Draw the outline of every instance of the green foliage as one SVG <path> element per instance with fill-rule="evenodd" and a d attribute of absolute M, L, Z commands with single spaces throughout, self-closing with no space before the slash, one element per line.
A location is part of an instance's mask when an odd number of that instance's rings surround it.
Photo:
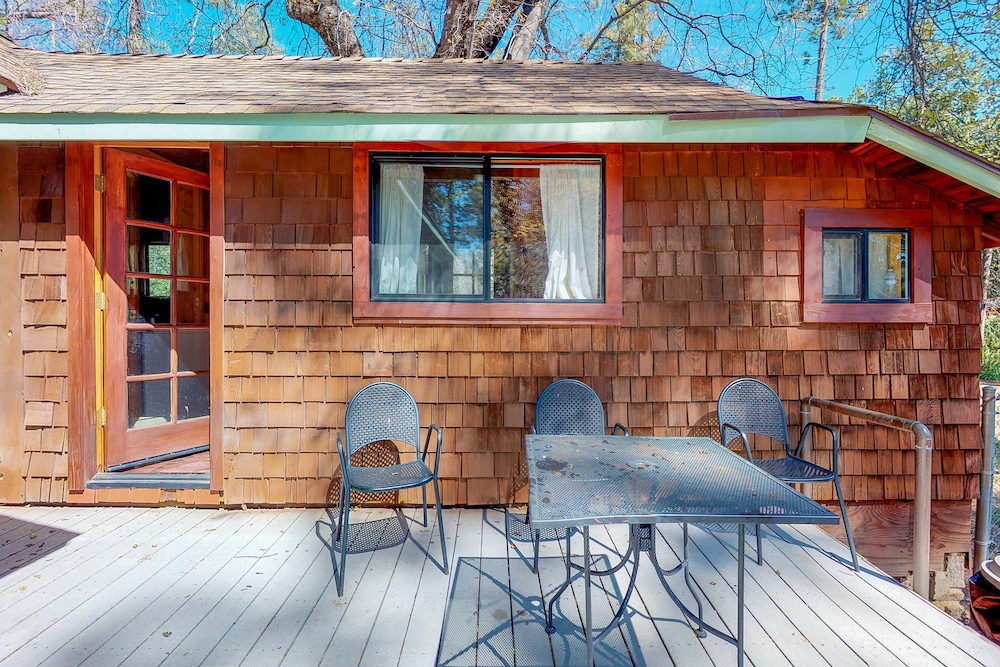
<path fill-rule="evenodd" d="M 995 381 L 1000 379 L 1000 313 L 992 313 L 986 317 L 983 328 L 982 355 L 982 368 L 980 377 L 984 380 Z"/>
<path fill-rule="evenodd" d="M 968 45 L 943 39 L 934 24 L 928 21 L 915 28 L 910 34 L 911 42 L 888 48 L 879 59 L 879 67 L 875 75 L 852 93 L 851 101 L 873 105 L 977 154 L 1000 162 L 1000 143 L 995 139 L 1000 133 L 1000 76 L 978 50 Z"/>
<path fill-rule="evenodd" d="M 624 0 L 615 4 L 613 13 L 619 18 L 601 35 L 596 45 L 591 52 L 592 59 L 599 61 L 658 61 L 667 41 L 665 33 L 655 25 L 658 15 L 654 5 L 640 0 Z M 593 41 L 593 35 L 584 35 L 580 43 L 587 44 Z"/>

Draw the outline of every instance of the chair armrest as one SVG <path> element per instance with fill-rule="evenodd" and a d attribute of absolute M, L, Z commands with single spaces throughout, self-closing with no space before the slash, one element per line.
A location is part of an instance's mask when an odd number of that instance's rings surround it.
<path fill-rule="evenodd" d="M 720 443 L 725 447 L 727 446 L 726 437 L 725 433 L 727 429 L 735 430 L 741 439 L 745 449 L 748 461 L 754 461 L 751 451 L 747 435 L 743 431 L 743 430 L 733 425 L 727 423 L 720 426 L 720 436 L 724 442 Z"/>
<path fill-rule="evenodd" d="M 346 455 L 340 433 L 338 431 L 336 439 L 337 448 L 341 464 L 341 471 L 343 478 L 343 483 L 350 489 L 349 472 L 349 459 Z"/>
<path fill-rule="evenodd" d="M 431 435 L 432 430 L 437 432 L 437 444 L 435 452 L 435 459 L 433 472 L 436 478 L 438 474 L 438 468 L 440 461 L 443 436 L 443 433 L 441 428 L 435 424 L 430 424 L 427 429 L 427 434 L 422 459 L 426 464 L 426 459 L 428 454 Z"/>
<path fill-rule="evenodd" d="M 837 432 L 832 428 L 826 425 L 816 422 L 809 422 L 803 428 L 794 454 L 797 458 L 801 458 L 800 453 L 806 438 L 812 428 L 818 428 L 826 431 L 831 434 L 833 445 L 832 472 L 838 474 L 838 462 L 839 458 L 838 451 L 839 445 Z"/>
<path fill-rule="evenodd" d="M 616 423 L 612 431 L 612 435 L 616 434 L 620 430 L 623 436 L 629 436 L 630 434 L 628 429 L 620 423 Z"/>
<path fill-rule="evenodd" d="M 531 435 L 537 434 L 536 426 L 533 423 L 529 428 L 529 434 L 533 434 Z"/>

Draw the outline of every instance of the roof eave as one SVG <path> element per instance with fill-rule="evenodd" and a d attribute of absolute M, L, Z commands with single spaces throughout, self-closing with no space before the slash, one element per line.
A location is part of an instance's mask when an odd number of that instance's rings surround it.
<path fill-rule="evenodd" d="M 350 113 L 229 114 L 217 113 L 187 114 L 45 113 L 0 113 L 0 140 L 35 141 L 332 141 L 433 141 L 635 143 L 858 143 L 864 140 L 870 118 L 864 116 L 837 114 L 816 114 L 782 117 L 708 118 L 695 121 L 666 114 L 547 114 L 525 115 L 480 114 L 372 114 Z"/>

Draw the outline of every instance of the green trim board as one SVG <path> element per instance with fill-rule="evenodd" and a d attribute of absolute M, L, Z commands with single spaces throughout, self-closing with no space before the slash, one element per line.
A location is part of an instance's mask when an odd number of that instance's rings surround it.
<path fill-rule="evenodd" d="M 1000 197 L 1000 172 L 932 138 L 903 130 L 874 113 L 854 115 L 816 115 L 789 117 L 686 119 L 661 115 L 484 115 L 462 114 L 193 114 L 173 113 L 151 114 L 0 114 L 0 141 L 24 141 L 155 142 L 165 141 L 370 142 L 442 141 L 467 142 L 666 143 L 833 143 L 858 144 L 870 139 L 993 196 Z"/>
<path fill-rule="evenodd" d="M 570 142 L 593 143 L 857 143 L 864 140 L 870 118 L 866 116 L 827 116 L 710 120 L 672 120 L 666 115 L 629 116 L 623 115 L 513 115 L 427 114 L 83 114 L 0 114 L 0 140 L 41 141 L 292 141 L 326 142 L 381 141 Z"/>

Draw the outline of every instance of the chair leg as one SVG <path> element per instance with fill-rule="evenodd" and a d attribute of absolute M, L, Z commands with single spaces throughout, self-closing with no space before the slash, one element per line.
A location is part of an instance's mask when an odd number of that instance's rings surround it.
<path fill-rule="evenodd" d="M 423 524 L 425 528 L 428 526 L 427 509 L 427 493 L 426 484 L 421 487 L 422 491 L 423 503 Z"/>
<path fill-rule="evenodd" d="M 345 499 L 345 490 L 342 482 L 342 486 L 338 494 L 337 517 L 337 523 L 335 533 L 335 538 L 338 542 L 341 538 L 343 523 L 343 510 L 346 504 Z"/>
<path fill-rule="evenodd" d="M 347 551 L 347 547 L 349 540 L 349 489 L 345 491 L 345 497 L 342 506 L 342 513 L 340 523 L 340 537 L 341 547 L 340 562 L 337 567 L 337 583 L 338 597 L 343 596 L 345 576 Z"/>
<path fill-rule="evenodd" d="M 755 527 L 756 537 L 757 561 L 757 565 L 763 565 L 762 548 L 762 538 L 761 534 L 762 530 L 762 525 L 757 523 Z"/>
<path fill-rule="evenodd" d="M 854 571 L 860 571 L 853 535 L 850 528 L 848 516 L 839 479 L 838 477 L 834 477 L 834 482 L 840 507 L 846 535 L 851 554 Z"/>
<path fill-rule="evenodd" d="M 445 538 L 445 533 L 443 523 L 441 497 L 437 478 L 433 479 L 435 493 L 437 514 L 437 519 L 439 530 L 439 535 L 441 543 L 443 565 L 445 574 L 449 572 L 449 568 Z M 425 510 L 425 526 L 426 524 L 426 485 L 424 486 Z"/>

